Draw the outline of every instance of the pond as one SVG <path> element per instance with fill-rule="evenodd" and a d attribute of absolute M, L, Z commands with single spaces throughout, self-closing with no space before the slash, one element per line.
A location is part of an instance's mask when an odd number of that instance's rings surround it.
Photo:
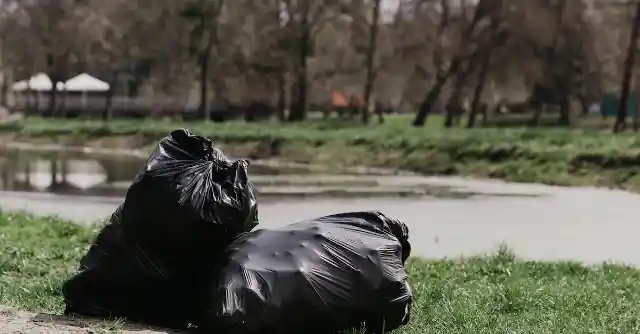
<path fill-rule="evenodd" d="M 0 190 L 28 192 L 42 192 L 66 195 L 104 196 L 124 196 L 131 182 L 146 159 L 132 156 L 121 156 L 101 154 L 90 154 L 75 152 L 68 152 L 5 150 L 0 150 Z M 251 175 L 275 175 L 285 173 L 302 173 L 305 171 L 298 168 L 278 168 L 266 165 L 252 163 L 250 169 Z"/>
<path fill-rule="evenodd" d="M 129 186 L 146 159 L 129 155 L 118 155 L 95 152 L 89 153 L 78 151 L 59 151 L 49 150 L 43 147 L 38 150 L 28 149 L 0 150 L 0 190 L 27 193 L 46 193 L 58 195 L 89 196 L 120 198 L 125 196 Z M 302 165 L 285 165 L 256 161 L 252 161 L 249 171 L 251 181 L 258 189 L 261 200 L 307 199 L 314 198 L 362 198 L 385 197 L 423 197 L 457 199 L 504 196 L 538 196 L 535 194 L 487 193 L 466 189 L 461 189 L 441 184 L 435 184 L 422 176 L 362 174 L 327 174 L 324 170 Z"/>

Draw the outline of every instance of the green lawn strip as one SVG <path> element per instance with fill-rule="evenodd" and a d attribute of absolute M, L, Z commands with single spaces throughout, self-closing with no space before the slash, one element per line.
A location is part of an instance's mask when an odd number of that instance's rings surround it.
<path fill-rule="evenodd" d="M 608 264 L 592 267 L 574 263 L 531 262 L 517 259 L 507 250 L 502 249 L 492 256 L 454 260 L 424 260 L 413 258 L 407 266 L 415 298 L 410 324 L 395 333 L 412 334 L 435 333 L 630 333 L 640 331 L 640 271 L 633 268 Z M 55 218 L 37 218 L 21 213 L 0 213 L 0 304 L 25 310 L 60 314 L 64 308 L 60 290 L 61 284 L 75 270 L 78 260 L 86 250 L 96 232 Z"/>
<path fill-rule="evenodd" d="M 69 138 L 77 145 L 91 139 L 128 136 L 146 137 L 145 150 L 155 141 L 176 128 L 185 127 L 198 134 L 210 137 L 232 155 L 248 156 L 256 158 L 275 158 L 295 162 L 316 164 L 337 170 L 358 165 L 396 168 L 428 174 L 440 174 L 498 178 L 511 181 L 544 183 L 558 185 L 593 185 L 640 190 L 640 137 L 630 134 L 613 135 L 594 130 L 548 128 L 527 128 L 445 129 L 438 127 L 416 128 L 410 126 L 407 117 L 392 117 L 384 124 L 362 125 L 356 122 L 340 120 L 314 120 L 298 123 L 280 123 L 273 121 L 254 123 L 235 121 L 216 123 L 145 120 L 116 120 L 106 123 L 96 120 L 68 120 L 29 118 L 11 123 L 0 124 L 0 134 L 12 134 L 18 136 L 18 140 L 34 138 L 49 142 L 58 137 Z"/>

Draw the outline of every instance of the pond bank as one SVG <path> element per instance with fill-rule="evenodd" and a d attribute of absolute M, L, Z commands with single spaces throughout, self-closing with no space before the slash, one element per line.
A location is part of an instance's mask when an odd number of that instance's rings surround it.
<path fill-rule="evenodd" d="M 146 159 L 153 148 L 154 140 L 145 145 L 134 139 L 126 136 L 105 138 L 76 144 L 74 140 L 61 138 L 53 139 L 58 143 L 51 143 L 51 139 L 47 141 L 11 136 L 0 136 L 0 152 L 5 151 L 17 150 L 25 152 L 43 152 L 67 154 L 81 154 L 110 157 L 128 157 Z M 381 168 L 361 166 L 342 166 L 338 168 L 330 168 L 324 165 L 287 161 L 273 158 L 268 154 L 257 154 L 247 150 L 246 146 L 240 147 L 222 143 L 218 145 L 229 157 L 250 159 L 253 164 L 275 168 L 306 170 L 309 174 L 331 172 L 352 175 L 420 175 L 417 173 L 389 168 Z"/>
<path fill-rule="evenodd" d="M 46 145 L 56 144 L 106 149 L 128 149 L 146 152 L 153 147 L 154 142 L 176 128 L 187 128 L 200 135 L 209 137 L 230 156 L 245 157 L 254 160 L 272 160 L 318 166 L 325 173 L 337 173 L 347 168 L 356 168 L 368 171 L 374 168 L 409 171 L 426 175 L 455 175 L 570 186 L 598 186 L 640 190 L 640 138 L 630 134 L 610 135 L 595 131 L 568 129 L 521 128 L 503 129 L 463 129 L 413 128 L 403 119 L 390 118 L 386 124 L 365 126 L 345 121 L 329 120 L 325 121 L 313 120 L 297 123 L 280 123 L 276 122 L 250 123 L 235 121 L 220 123 L 140 120 L 115 120 L 105 123 L 95 120 L 68 120 L 28 118 L 22 120 L 0 124 L 0 142 L 19 142 Z"/>

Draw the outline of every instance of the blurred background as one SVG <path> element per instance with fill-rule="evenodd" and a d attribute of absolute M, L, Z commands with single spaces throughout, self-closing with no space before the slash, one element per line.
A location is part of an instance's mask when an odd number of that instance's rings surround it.
<path fill-rule="evenodd" d="M 444 126 L 511 125 L 612 126 L 617 115 L 620 130 L 626 125 L 627 116 L 635 115 L 636 93 L 633 86 L 638 24 L 637 3 L 632 1 L 572 0 L 270 0 L 259 1 L 245 0 L 136 0 L 3 0 L 0 4 L 0 68 L 2 75 L 0 102 L 8 111 L 63 118 L 168 117 L 222 121 L 233 119 L 257 120 L 271 118 L 295 122 L 310 117 L 341 117 L 381 123 L 389 114 L 407 114 L 407 124 L 422 125 L 430 114 L 438 114 Z"/>

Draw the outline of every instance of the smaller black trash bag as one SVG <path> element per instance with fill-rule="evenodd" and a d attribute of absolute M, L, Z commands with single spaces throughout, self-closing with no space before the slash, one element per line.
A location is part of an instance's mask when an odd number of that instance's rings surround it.
<path fill-rule="evenodd" d="M 185 129 L 174 131 L 168 136 L 160 140 L 154 150 L 128 190 L 121 214 L 121 224 L 127 236 L 139 242 L 155 245 L 162 243 L 162 249 L 173 255 L 193 246 L 193 238 L 202 237 L 209 238 L 214 231 L 219 236 L 234 237 L 241 233 L 252 230 L 258 224 L 256 191 L 252 183 L 248 181 L 247 170 L 249 163 L 245 160 L 231 161 L 206 138 L 194 135 Z"/>
<path fill-rule="evenodd" d="M 204 298 L 204 312 L 196 323 L 204 332 L 234 334 L 250 334 L 331 333 L 365 324 L 368 332 L 388 332 L 408 322 L 412 296 L 403 264 L 410 252 L 407 227 L 399 221 L 388 217 L 379 212 L 355 212 L 327 216 L 297 223 L 279 229 L 254 231 L 241 236 L 227 250 L 227 261 L 221 270 L 217 281 Z"/>
<path fill-rule="evenodd" d="M 209 269 L 231 240 L 255 227 L 258 223 L 256 190 L 247 177 L 248 162 L 241 160 L 232 163 L 206 138 L 194 135 L 186 130 L 177 130 L 161 140 L 129 188 L 124 202 L 112 216 L 109 224 L 102 230 L 84 258 L 76 275 L 64 284 L 63 291 L 67 307 L 66 313 L 103 317 L 117 316 L 164 326 L 182 323 L 192 314 L 190 306 L 195 304 L 191 299 L 193 289 L 203 277 L 201 273 Z"/>

